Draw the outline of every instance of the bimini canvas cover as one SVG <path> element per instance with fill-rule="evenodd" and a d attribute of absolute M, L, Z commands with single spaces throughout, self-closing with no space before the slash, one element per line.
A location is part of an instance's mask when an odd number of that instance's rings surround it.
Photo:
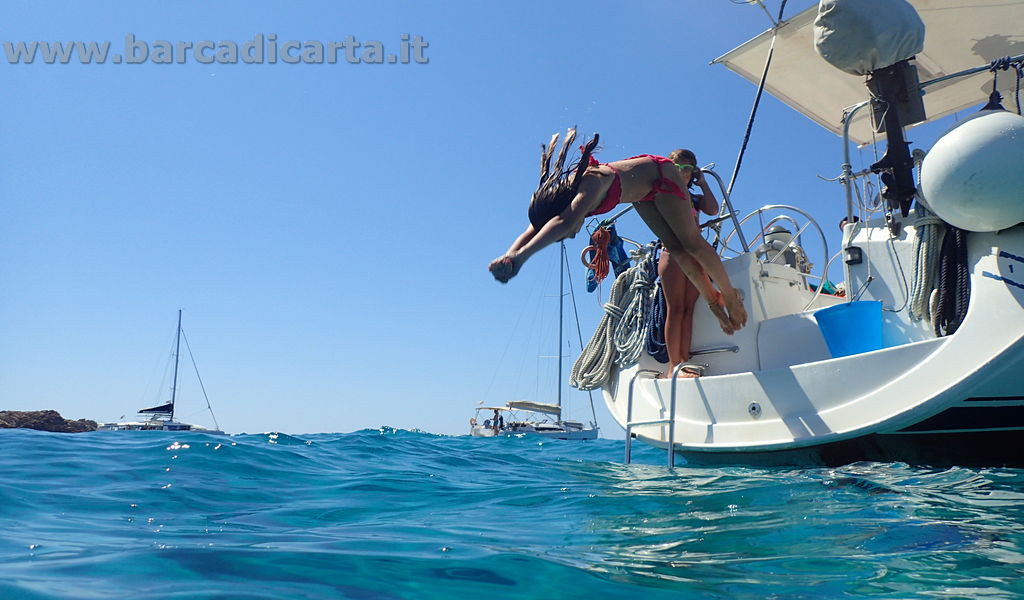
<path fill-rule="evenodd" d="M 557 416 L 561 416 L 561 409 L 558 405 L 526 401 L 510 401 L 508 404 L 508 408 L 514 410 L 526 410 L 540 413 L 553 415 Z"/>
<path fill-rule="evenodd" d="M 916 55 L 916 62 L 921 83 L 956 72 L 986 64 L 996 59 L 1024 53 L 1024 0 L 910 0 L 925 25 L 924 49 Z M 830 131 L 842 135 L 842 110 L 870 98 L 863 76 L 852 75 L 835 68 L 819 56 L 814 45 L 814 22 L 817 16 L 817 5 L 787 20 L 779 29 L 766 86 L 766 91 Z M 992 86 L 992 73 L 984 72 L 926 87 L 924 100 L 929 122 L 971 106 L 982 106 L 987 100 Z M 755 83 L 759 82 L 773 33 L 768 31 L 713 61 L 721 64 Z M 868 144 L 885 137 L 872 134 L 870 109 L 862 109 L 851 125 L 851 139 L 859 144 Z M 999 88 L 1008 99 L 1016 88 L 1013 72 L 1000 71 Z"/>

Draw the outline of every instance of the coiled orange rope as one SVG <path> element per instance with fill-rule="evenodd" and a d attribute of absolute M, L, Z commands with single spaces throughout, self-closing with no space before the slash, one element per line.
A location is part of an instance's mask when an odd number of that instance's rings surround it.
<path fill-rule="evenodd" d="M 611 234 L 609 230 L 603 227 L 598 227 L 591 236 L 591 245 L 584 249 L 584 257 L 587 252 L 593 252 L 593 259 L 588 262 L 584 259 L 584 262 L 587 267 L 594 270 L 595 274 L 594 280 L 599 283 L 605 279 L 609 273 L 610 261 L 608 251 L 608 246 L 611 238 Z"/>

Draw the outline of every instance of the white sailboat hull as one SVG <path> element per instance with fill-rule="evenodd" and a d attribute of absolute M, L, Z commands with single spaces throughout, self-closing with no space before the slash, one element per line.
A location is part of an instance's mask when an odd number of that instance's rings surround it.
<path fill-rule="evenodd" d="M 472 428 L 470 434 L 474 437 L 526 436 L 566 440 L 583 440 L 598 439 L 599 428 L 573 428 L 535 427 L 531 426 L 512 428 L 495 429 L 478 426 Z"/>
<path fill-rule="evenodd" d="M 730 278 L 746 291 L 752 319 L 732 340 L 714 332 L 709 313 L 697 311 L 694 348 L 735 344 L 738 351 L 698 357 L 711 366 L 706 377 L 677 380 L 674 431 L 666 423 L 633 426 L 636 438 L 667 449 L 671 432 L 675 450 L 694 463 L 840 464 L 858 460 L 901 460 L 918 463 L 1017 464 L 1024 460 L 1020 445 L 1024 438 L 1024 281 L 1024 225 L 997 233 L 970 234 L 968 265 L 971 271 L 971 305 L 961 327 L 952 335 L 936 339 L 925 324 L 911 322 L 905 310 L 885 313 L 886 347 L 875 351 L 832 359 L 810 312 L 776 316 L 767 308 L 783 305 L 793 286 L 774 285 L 749 254 L 727 261 Z M 673 383 L 642 371 L 665 368 L 645 354 L 639 364 L 614 374 L 603 395 L 613 417 L 621 424 L 669 419 Z M 882 300 L 884 306 L 898 308 L 906 294 L 899 282 L 901 264 L 912 268 L 913 227 L 907 227 L 897 242 L 889 242 L 887 230 L 867 227 L 855 242 L 871 256 L 874 282 L 866 288 L 865 297 Z M 630 382 L 635 377 L 631 419 L 627 419 Z M 848 281 L 855 286 L 863 274 L 848 268 Z M 892 243 L 893 253 L 885 252 L 885 243 Z"/>
<path fill-rule="evenodd" d="M 568 440 L 582 440 L 597 439 L 599 434 L 596 419 L 587 426 L 577 421 L 563 420 L 562 395 L 562 379 L 561 375 L 563 356 L 562 351 L 564 286 L 564 279 L 567 268 L 565 244 L 563 240 L 559 245 L 559 267 L 558 352 L 555 357 L 558 361 L 558 375 L 554 397 L 556 404 L 525 400 L 510 401 L 501 406 L 478 406 L 475 417 L 470 420 L 472 437 L 526 436 Z M 593 396 L 591 396 L 591 409 L 593 412 Z M 580 324 L 577 317 L 577 331 Z M 493 418 L 489 416 L 493 410 Z"/>
<path fill-rule="evenodd" d="M 156 420 L 150 421 L 135 421 L 103 423 L 97 426 L 97 431 L 174 431 L 178 432 L 185 431 L 216 434 L 224 434 L 224 432 L 218 429 L 212 429 L 197 425 L 174 421 Z"/>

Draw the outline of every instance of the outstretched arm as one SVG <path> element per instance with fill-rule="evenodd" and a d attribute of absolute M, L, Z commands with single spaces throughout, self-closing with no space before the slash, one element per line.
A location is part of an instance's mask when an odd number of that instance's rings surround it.
<path fill-rule="evenodd" d="M 559 215 L 554 217 L 542 226 L 540 231 L 514 252 L 509 252 L 507 256 L 511 256 L 516 266 L 516 270 L 532 255 L 543 248 L 553 243 L 574 235 L 582 225 L 582 219 L 577 218 L 574 210 L 570 205 Z"/>
<path fill-rule="evenodd" d="M 505 255 L 491 262 L 489 269 L 496 280 L 504 283 L 516 275 L 527 259 L 535 253 L 550 244 L 575 234 L 581 227 L 584 219 L 577 216 L 579 212 L 570 205 L 559 215 L 548 221 L 539 231 L 535 232 L 532 225 L 518 237 Z"/>
<path fill-rule="evenodd" d="M 536 231 L 531 223 L 523 233 L 518 236 L 505 254 L 492 261 L 488 268 L 496 280 L 504 283 L 514 276 L 518 268 L 514 268 L 512 257 L 526 244 L 536 236 Z"/>
<path fill-rule="evenodd" d="M 530 224 L 523 233 L 518 236 L 505 254 L 490 263 L 488 268 L 496 280 L 505 283 L 518 272 L 519 266 L 516 265 L 513 258 L 521 249 L 535 238 L 537 233 L 532 224 Z"/>
<path fill-rule="evenodd" d="M 515 253 L 520 249 L 536 235 L 536 231 L 531 223 L 524 232 L 519 236 L 516 239 L 506 253 L 506 255 Z"/>
<path fill-rule="evenodd" d="M 585 175 L 575 197 L 561 213 L 548 221 L 535 234 L 532 226 L 519 236 L 505 255 L 492 262 L 489 268 L 495 279 L 504 283 L 516 275 L 524 262 L 536 252 L 553 243 L 575 235 L 582 227 L 587 215 L 592 213 L 603 200 L 612 179 L 611 177 L 594 177 Z"/>

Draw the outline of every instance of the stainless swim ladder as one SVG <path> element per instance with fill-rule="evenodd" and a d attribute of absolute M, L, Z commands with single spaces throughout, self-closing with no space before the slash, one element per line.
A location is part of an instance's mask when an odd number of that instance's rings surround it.
<path fill-rule="evenodd" d="M 667 467 L 674 468 L 675 421 L 677 401 L 677 378 L 680 371 L 686 363 L 681 363 L 673 369 L 669 413 L 667 418 L 640 421 L 632 421 L 634 390 L 635 381 L 641 374 L 650 373 L 657 375 L 659 371 L 648 369 L 639 369 L 631 378 L 628 389 L 626 422 L 625 427 L 625 464 L 631 464 L 631 453 L 632 427 L 639 426 L 661 424 L 667 424 L 669 428 Z M 738 346 L 726 346 L 694 351 L 690 357 L 725 352 L 738 352 Z"/>

